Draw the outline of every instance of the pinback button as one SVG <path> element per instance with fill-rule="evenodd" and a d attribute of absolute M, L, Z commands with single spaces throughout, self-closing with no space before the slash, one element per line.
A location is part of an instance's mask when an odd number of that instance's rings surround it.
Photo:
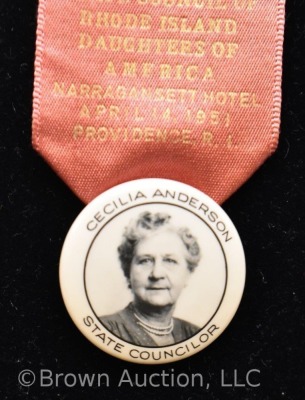
<path fill-rule="evenodd" d="M 65 240 L 60 261 L 60 282 L 63 298 L 69 314 L 80 331 L 96 346 L 111 355 L 131 362 L 147 364 L 163 364 L 183 359 L 204 349 L 220 335 L 231 321 L 240 303 L 245 283 L 245 257 L 239 236 L 232 222 L 219 205 L 201 191 L 180 182 L 162 179 L 142 179 L 124 183 L 104 192 L 85 207 L 73 224 Z"/>

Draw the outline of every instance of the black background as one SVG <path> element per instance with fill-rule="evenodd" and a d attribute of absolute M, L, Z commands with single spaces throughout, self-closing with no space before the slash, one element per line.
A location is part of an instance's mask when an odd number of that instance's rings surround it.
<path fill-rule="evenodd" d="M 162 366 L 145 366 L 129 364 L 106 355 L 86 340 L 73 324 L 62 301 L 58 280 L 58 261 L 63 241 L 67 231 L 83 205 L 40 157 L 31 149 L 31 123 L 33 76 L 37 1 L 23 0 L 1 0 L 0 5 L 0 149 L 1 199 L 0 203 L 1 227 L 1 342 L 0 399 L 179 399 L 183 400 L 216 399 L 253 399 L 296 400 L 305 398 L 305 334 L 304 289 L 305 277 L 304 254 L 304 199 L 305 95 L 305 2 L 301 0 L 287 0 L 284 57 L 282 123 L 279 149 L 250 180 L 223 205 L 234 222 L 243 241 L 247 260 L 247 279 L 244 297 L 236 316 L 223 335 L 204 351 L 186 360 Z M 37 381 L 30 389 L 18 385 L 18 372 L 28 368 L 39 374 L 40 369 L 48 369 L 55 373 L 109 373 L 110 387 L 67 388 L 61 381 L 58 386 L 40 387 Z M 125 367 L 131 375 L 175 370 L 175 375 L 182 373 L 202 373 L 210 383 L 209 392 L 199 387 L 143 388 L 118 387 L 117 383 Z M 237 369 L 239 385 L 244 383 L 246 374 L 251 369 L 260 369 L 260 376 L 251 376 L 254 383 L 261 382 L 260 387 L 221 387 L 220 371 L 224 369 L 227 382 L 233 383 L 233 372 Z"/>

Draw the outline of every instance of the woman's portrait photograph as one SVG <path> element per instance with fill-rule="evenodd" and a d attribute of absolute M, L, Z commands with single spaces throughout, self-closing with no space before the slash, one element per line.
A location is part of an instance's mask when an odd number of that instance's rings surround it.
<path fill-rule="evenodd" d="M 225 289 L 226 275 L 225 259 L 217 239 L 207 225 L 192 213 L 179 207 L 156 204 L 136 207 L 125 212 L 115 218 L 99 232 L 88 255 L 85 272 L 85 283 L 89 302 L 95 314 L 106 329 L 120 339 L 138 346 L 151 347 L 159 347 L 172 345 L 188 339 L 194 335 L 206 324 L 216 311 L 221 301 Z M 118 233 L 116 240 L 111 243 L 107 240 L 110 231 Z"/>

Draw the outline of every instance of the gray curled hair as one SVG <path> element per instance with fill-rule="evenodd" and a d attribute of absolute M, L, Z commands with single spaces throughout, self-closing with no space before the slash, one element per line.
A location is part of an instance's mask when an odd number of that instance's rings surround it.
<path fill-rule="evenodd" d="M 135 247 L 139 242 L 140 240 L 145 238 L 159 230 L 163 230 L 166 228 L 176 233 L 181 239 L 187 251 L 186 259 L 189 270 L 193 272 L 200 260 L 200 249 L 196 238 L 191 233 L 188 228 L 176 228 L 170 224 L 171 215 L 163 213 L 152 213 L 147 211 L 140 214 L 138 218 L 131 221 L 125 229 L 123 240 L 121 244 L 118 248 L 120 262 L 125 276 L 129 279 L 131 263 L 134 256 Z"/>

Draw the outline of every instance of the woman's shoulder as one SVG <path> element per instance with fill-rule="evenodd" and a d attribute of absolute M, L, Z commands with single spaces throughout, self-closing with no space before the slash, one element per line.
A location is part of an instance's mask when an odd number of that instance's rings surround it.
<path fill-rule="evenodd" d="M 99 319 L 106 329 L 118 337 L 128 342 L 138 345 L 143 345 L 143 343 L 149 345 L 153 345 L 152 339 L 140 329 L 134 316 L 133 311 L 131 304 L 129 304 L 126 308 L 116 313 L 104 316 L 99 317 Z"/>
<path fill-rule="evenodd" d="M 200 329 L 201 328 L 196 325 L 182 319 L 178 318 L 174 318 L 174 331 L 181 332 L 181 333 L 184 338 L 184 339 L 188 338 L 192 336 L 200 330 Z"/>
<path fill-rule="evenodd" d="M 100 316 L 99 319 L 105 327 L 109 330 L 114 333 L 123 325 L 124 325 L 129 315 L 129 310 L 127 306 L 126 308 L 115 313 L 108 315 Z"/>

